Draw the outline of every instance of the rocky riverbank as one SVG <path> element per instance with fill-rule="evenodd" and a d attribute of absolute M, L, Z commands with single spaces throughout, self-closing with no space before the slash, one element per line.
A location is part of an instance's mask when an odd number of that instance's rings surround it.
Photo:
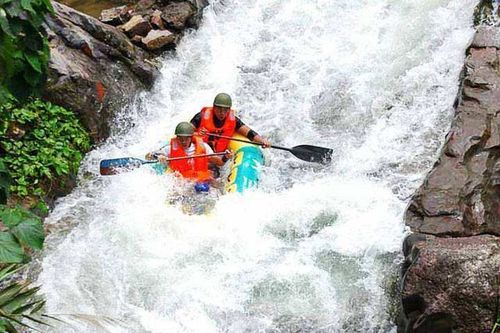
<path fill-rule="evenodd" d="M 462 74 L 461 87 L 456 102 L 455 116 L 438 160 L 410 202 L 405 215 L 405 223 L 414 232 L 405 241 L 403 250 L 406 259 L 403 268 L 402 302 L 403 310 L 400 332 L 456 332 L 469 333 L 490 332 L 499 314 L 500 268 L 500 26 L 479 26 L 469 49 Z"/>
<path fill-rule="evenodd" d="M 101 18 L 102 22 L 95 18 L 56 2 L 51 2 L 55 10 L 54 15 L 48 16 L 45 21 L 50 47 L 50 56 L 48 78 L 44 93 L 45 99 L 75 112 L 89 131 L 94 142 L 100 142 L 109 136 L 110 122 L 118 112 L 132 101 L 139 92 L 150 88 L 159 72 L 158 63 L 154 60 L 165 51 L 174 50 L 186 29 L 196 28 L 201 15 L 201 10 L 207 3 L 199 0 L 181 1 L 141 0 L 137 4 L 118 7 L 103 11 Z"/>

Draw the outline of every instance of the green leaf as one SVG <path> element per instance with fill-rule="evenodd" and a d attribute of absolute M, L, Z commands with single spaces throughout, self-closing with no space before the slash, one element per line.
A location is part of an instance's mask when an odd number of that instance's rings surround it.
<path fill-rule="evenodd" d="M 32 8 L 31 4 L 31 0 L 21 0 L 21 7 L 25 10 L 30 12 L 34 14 L 36 14 L 35 10 Z"/>
<path fill-rule="evenodd" d="M 16 1 L 14 1 L 5 7 L 5 8 L 9 16 L 18 18 L 22 12 L 22 9 L 20 5 L 20 2 Z"/>
<path fill-rule="evenodd" d="M 1 311 L 0 312 L 0 317 L 2 317 L 7 319 L 10 321 L 14 322 L 19 325 L 25 327 L 29 328 L 35 331 L 40 332 L 40 331 L 24 323 L 19 320 L 14 316 L 7 314 Z M 8 331 L 9 333 L 13 332 L 17 333 L 18 331 L 14 329 L 13 331 Z"/>
<path fill-rule="evenodd" d="M 7 232 L 0 232 L 0 263 L 19 263 L 23 262 L 24 256 L 24 252 L 20 245 L 16 240 L 13 235 Z"/>
<path fill-rule="evenodd" d="M 30 314 L 35 314 L 41 310 L 44 306 L 46 302 L 45 300 L 42 301 L 37 303 L 37 304 L 30 312 Z"/>
<path fill-rule="evenodd" d="M 31 248 L 40 250 L 43 248 L 44 238 L 44 232 L 43 227 L 39 219 L 30 218 L 30 219 L 25 220 L 10 230 L 17 238 L 22 244 L 31 247 Z"/>
<path fill-rule="evenodd" d="M 27 288 L 30 283 L 26 282 L 21 284 L 23 288 L 16 294 L 11 297 L 1 305 L 2 310 L 8 313 L 17 314 L 21 313 L 20 309 L 30 300 L 35 293 L 39 291 L 40 287 Z"/>
<path fill-rule="evenodd" d="M 32 311 L 40 306 L 40 303 L 42 303 L 42 307 L 44 302 L 43 300 L 36 300 L 31 302 L 30 302 L 17 307 L 17 308 L 12 311 L 10 311 L 14 314 L 20 314 L 25 312 Z"/>
<path fill-rule="evenodd" d="M 0 205 L 0 219 L 4 225 L 10 228 L 14 227 L 23 221 L 23 220 L 26 216 L 26 215 L 22 210 L 14 208 L 7 207 L 2 205 L 1 207 Z"/>
<path fill-rule="evenodd" d="M 2 8 L 0 8 L 0 27 L 4 32 L 5 33 L 11 37 L 15 37 L 10 28 L 6 13 L 4 9 Z"/>
<path fill-rule="evenodd" d="M 26 318 L 30 320 L 39 324 L 45 325 L 51 327 L 53 326 L 41 320 L 29 315 L 22 315 L 23 318 Z"/>
<path fill-rule="evenodd" d="M 5 279 L 20 270 L 23 269 L 24 265 L 12 264 L 6 266 L 0 270 L 0 281 Z"/>
<path fill-rule="evenodd" d="M 2 312 L 6 312 L 3 308 L 4 305 L 8 303 L 20 293 L 25 287 L 24 283 L 14 282 L 13 282 L 6 287 L 0 290 L 0 308 L 2 308 Z"/>
<path fill-rule="evenodd" d="M 9 333 L 20 333 L 17 330 L 10 321 L 5 321 L 6 332 Z"/>

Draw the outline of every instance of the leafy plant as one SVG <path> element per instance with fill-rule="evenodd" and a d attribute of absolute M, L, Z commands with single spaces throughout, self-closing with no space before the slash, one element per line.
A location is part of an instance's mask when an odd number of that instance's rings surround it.
<path fill-rule="evenodd" d="M 41 298 L 35 294 L 39 291 L 39 287 L 32 287 L 29 281 L 14 281 L 9 283 L 5 280 L 24 267 L 14 264 L 3 267 L 0 271 L 0 283 L 4 286 L 0 291 L 0 331 L 14 333 L 20 332 L 15 327 L 19 326 L 36 330 L 25 322 L 29 320 L 38 324 L 49 325 L 40 319 L 40 312 L 46 302 Z"/>
<path fill-rule="evenodd" d="M 9 194 L 9 188 L 11 184 L 11 179 L 7 168 L 4 163 L 0 159 L 0 204 L 4 204 L 7 202 L 7 198 Z"/>
<path fill-rule="evenodd" d="M 9 190 L 19 196 L 36 195 L 40 197 L 45 194 L 46 190 L 57 184 L 54 176 L 59 177 L 76 173 L 83 155 L 81 154 L 90 148 L 90 138 L 73 113 L 64 108 L 36 99 L 19 107 L 11 100 L 0 107 L 0 150 L 4 151 L 6 156 L 2 158 L 9 170 L 12 181 Z"/>
<path fill-rule="evenodd" d="M 27 262 L 30 258 L 26 250 L 31 249 L 42 250 L 44 239 L 44 230 L 40 218 L 32 213 L 20 207 L 14 208 L 10 208 L 4 205 L 0 205 L 0 220 L 3 225 L 3 230 L 0 231 L 0 263 L 18 263 Z"/>
<path fill-rule="evenodd" d="M 43 19 L 46 14 L 54 12 L 49 0 L 0 0 L 0 104 L 4 102 L 11 93 L 17 98 L 24 99 L 40 89 L 45 81 L 49 50 L 48 42 L 42 27 Z"/>

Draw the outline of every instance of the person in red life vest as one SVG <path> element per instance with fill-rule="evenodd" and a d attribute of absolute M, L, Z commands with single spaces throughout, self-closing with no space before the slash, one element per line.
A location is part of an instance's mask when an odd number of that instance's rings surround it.
<path fill-rule="evenodd" d="M 160 150 L 155 152 L 151 152 L 146 155 L 146 160 L 152 160 L 156 157 L 161 163 L 188 179 L 198 182 L 208 181 L 212 179 L 212 173 L 209 169 L 209 163 L 221 166 L 233 155 L 229 152 L 221 158 L 220 156 L 200 157 L 170 161 L 166 160 L 169 158 L 180 157 L 184 157 L 196 155 L 212 154 L 214 152 L 209 145 L 203 141 L 201 137 L 194 134 L 194 127 L 188 122 L 181 122 L 176 126 L 175 133 L 176 137 L 172 138 L 169 145 Z"/>
<path fill-rule="evenodd" d="M 232 108 L 232 101 L 230 96 L 225 93 L 218 93 L 215 98 L 212 107 L 205 107 L 191 119 L 191 123 L 196 129 L 199 134 L 203 135 L 203 139 L 212 147 L 215 152 L 225 152 L 228 148 L 229 140 L 227 139 L 210 136 L 211 133 L 219 135 L 230 136 L 238 133 L 252 141 L 262 144 L 265 149 L 271 145 L 269 141 L 258 134 L 242 122 L 235 114 L 235 112 Z"/>

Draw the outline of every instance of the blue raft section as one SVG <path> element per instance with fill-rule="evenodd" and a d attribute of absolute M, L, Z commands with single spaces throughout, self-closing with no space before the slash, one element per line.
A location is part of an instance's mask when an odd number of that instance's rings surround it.
<path fill-rule="evenodd" d="M 235 153 L 230 166 L 230 172 L 226 180 L 225 187 L 226 192 L 229 193 L 237 192 L 241 193 L 248 189 L 253 188 L 258 186 L 260 173 L 262 167 L 264 163 L 264 158 L 260 147 L 255 145 L 236 141 L 231 141 L 229 148 Z M 245 140 L 247 139 L 239 135 L 236 135 L 232 137 Z"/>

